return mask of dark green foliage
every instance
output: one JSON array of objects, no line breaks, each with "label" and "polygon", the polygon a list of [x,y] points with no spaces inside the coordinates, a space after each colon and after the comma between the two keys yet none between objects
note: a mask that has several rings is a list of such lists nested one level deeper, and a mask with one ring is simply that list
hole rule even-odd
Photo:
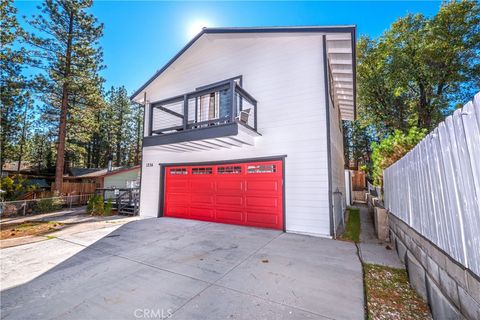
[{"label": "dark green foliage", "polygon": [[406,134],[399,130],[395,130],[394,133],[377,143],[372,143],[372,169],[370,173],[374,180],[374,185],[382,185],[383,174],[383,170],[387,168],[395,162],[404,156],[407,152],[413,148],[425,137],[427,130],[425,129],[420,130],[412,126]]},{"label": "dark green foliage", "polygon": [[[112,88],[107,94],[102,88],[103,80],[99,73],[103,67],[102,52],[99,42],[103,32],[103,25],[88,11],[93,2],[89,0],[75,1],[71,0],[65,1],[46,0],[38,7],[39,13],[29,18],[33,32],[28,33],[21,29],[17,21],[15,7],[11,0],[1,1],[1,38],[2,42],[1,59],[1,95],[2,111],[0,151],[1,162],[22,160],[30,162],[37,173],[52,173],[58,156],[66,170],[69,167],[106,167],[110,157],[117,166],[135,165],[140,163],[141,143],[143,136],[143,107],[130,102],[125,87]],[[29,92],[36,95],[44,104],[34,107]],[[34,74],[27,80],[22,74],[26,66],[29,74]],[[61,117],[61,110],[65,110],[65,118]],[[65,132],[65,137],[60,137],[59,132]],[[59,130],[63,122],[65,129]],[[59,145],[64,140],[64,146]]]},{"label": "dark green foliage", "polygon": [[115,166],[135,165],[140,163],[139,155],[141,151],[141,140],[143,136],[143,107],[130,102],[125,87],[114,88],[113,86],[107,93],[105,107],[97,111],[95,117],[98,124],[98,130],[93,131],[91,135],[91,139],[87,147],[87,156],[84,160],[89,167],[105,167],[111,157]]},{"label": "dark green foliage", "polygon": [[39,8],[42,13],[33,16],[28,23],[39,32],[26,34],[25,39],[31,47],[31,51],[34,58],[34,66],[41,70],[35,77],[36,88],[40,93],[46,109],[44,121],[50,122],[53,128],[58,129],[58,136],[55,187],[60,190],[63,182],[65,155],[74,154],[80,151],[67,144],[67,141],[83,141],[89,137],[89,129],[96,124],[91,110],[102,106],[101,87],[104,79],[98,74],[103,67],[103,53],[98,41],[103,33],[103,25],[99,23],[95,17],[87,11],[92,5],[92,0],[67,0],[61,1],[45,0]]},{"label": "dark green foliage", "polygon": [[27,179],[19,175],[13,176],[7,176],[0,179],[0,189],[5,192],[0,194],[2,201],[12,201],[17,200],[17,198],[27,192],[34,191],[37,187],[28,183]]},{"label": "dark green foliage", "polygon": [[411,14],[397,20],[381,37],[374,39],[363,37],[358,43],[358,65],[357,74],[359,115],[362,122],[374,126],[380,138],[397,130],[405,132],[413,126],[423,129],[431,130],[448,114],[452,112],[452,106],[461,105],[470,99],[479,89],[480,70],[479,63],[480,37],[480,7],[477,1],[468,0],[444,2],[436,16],[426,17],[421,14]]},{"label": "dark green foliage", "polygon": [[112,199],[110,198],[104,206],[104,213],[102,213],[106,216],[107,216],[111,215],[113,206]]},{"label": "dark green foliage", "polygon": [[0,35],[1,48],[0,53],[0,84],[1,88],[0,93],[1,117],[0,154],[0,172],[6,160],[17,160],[20,155],[19,145],[21,144],[23,124],[26,124],[25,107],[32,103],[28,95],[27,81],[22,73],[23,68],[28,59],[26,50],[17,45],[19,40],[23,33],[22,29],[19,25],[16,16],[17,11],[11,0],[2,0],[0,3],[0,12],[1,16]]},{"label": "dark green foliage", "polygon": [[87,213],[88,213],[92,215],[104,215],[105,211],[104,198],[100,195],[93,195],[89,200],[87,206]]},{"label": "dark green foliage", "polygon": [[[362,36],[357,45],[357,97],[358,119],[353,128],[351,144],[347,144],[346,154],[363,163],[363,168],[377,184],[381,184],[382,170],[397,160],[415,145],[425,134],[431,130],[457,107],[462,105],[473,97],[480,89],[480,7],[477,1],[466,0],[444,2],[436,15],[429,17],[419,14],[410,14],[397,20],[377,40]],[[368,147],[367,142],[383,141],[387,140]]]},{"label": "dark green foliage", "polygon": [[374,131],[372,126],[364,126],[358,121],[343,121],[343,126],[345,161],[349,166],[351,168],[355,168],[361,165],[368,164],[370,161],[370,156],[372,151],[371,146],[372,142],[374,142],[375,136]]}]

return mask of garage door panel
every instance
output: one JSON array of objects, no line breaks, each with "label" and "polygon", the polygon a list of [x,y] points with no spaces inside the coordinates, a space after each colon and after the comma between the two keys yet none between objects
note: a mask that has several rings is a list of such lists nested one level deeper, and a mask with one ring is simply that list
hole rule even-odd
[{"label": "garage door panel", "polygon": [[247,181],[246,184],[246,191],[263,192],[267,191],[272,192],[278,192],[280,188],[279,189],[278,181],[274,180],[275,181],[269,180],[255,180],[251,181]]},{"label": "garage door panel", "polygon": [[184,218],[188,218],[188,207],[176,206],[167,206],[166,210],[166,214],[167,216]]},{"label": "garage door panel", "polygon": [[251,224],[262,225],[276,226],[278,224],[279,220],[278,215],[271,214],[258,212],[247,212],[246,214],[246,218],[247,222]]},{"label": "garage door panel", "polygon": [[282,186],[283,176],[282,161],[264,161],[262,162],[238,163],[230,165],[186,166],[182,167],[178,166],[173,170],[167,168],[165,176],[165,191],[164,202],[166,216],[178,217],[225,223],[229,223],[250,226],[283,229],[283,191]]},{"label": "garage door panel", "polygon": [[188,192],[188,187],[189,183],[187,179],[181,180],[180,179],[177,181],[171,181],[171,182],[168,187],[170,192]]},{"label": "garage door panel", "polygon": [[166,199],[167,201],[172,204],[175,203],[184,205],[189,202],[189,194],[187,193],[168,193]]},{"label": "garage door panel", "polygon": [[195,180],[192,179],[191,183],[190,181],[191,188],[191,192],[203,192],[201,193],[214,192],[215,190],[215,183],[212,181],[203,181],[199,179],[195,179]]},{"label": "garage door panel", "polygon": [[191,204],[194,205],[200,205],[198,204],[204,205],[208,205],[213,206],[214,204],[214,196],[209,194],[198,194],[192,193],[191,196]]},{"label": "garage door panel", "polygon": [[216,218],[221,221],[224,222],[232,222],[241,223],[243,220],[243,212],[241,211],[235,210],[217,209],[216,212]]},{"label": "garage door panel", "polygon": [[223,177],[229,177],[226,175],[220,175],[217,181],[217,192],[220,193],[243,192],[243,181],[241,180],[227,180]]},{"label": "garage door panel", "polygon": [[279,199],[275,197],[259,197],[247,196],[246,199],[246,204],[247,208],[254,207],[261,207],[266,208],[277,209],[279,206]]},{"label": "garage door panel", "polygon": [[210,219],[214,218],[215,214],[214,210],[210,208],[202,207],[191,207],[190,210],[190,214],[191,218],[210,218]]},{"label": "garage door panel", "polygon": [[216,205],[224,206],[224,205],[240,207],[243,206],[243,198],[241,195],[233,196],[235,195],[230,196],[224,195],[216,195]]}]

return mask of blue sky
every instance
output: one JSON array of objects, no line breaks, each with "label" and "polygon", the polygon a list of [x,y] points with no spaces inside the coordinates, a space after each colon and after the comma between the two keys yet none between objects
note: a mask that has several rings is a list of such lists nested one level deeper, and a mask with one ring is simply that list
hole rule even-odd
[{"label": "blue sky", "polygon": [[[302,25],[329,25],[356,24],[358,35],[378,36],[396,19],[409,13],[422,13],[427,16],[434,15],[439,9],[441,1],[385,1],[367,1],[274,2],[171,2],[149,1],[96,1],[90,11],[105,25],[104,36],[100,41],[104,51],[104,62],[107,67],[102,73],[106,80],[105,87],[124,85],[130,94],[138,88],[188,42],[193,32],[204,26],[228,27],[235,26],[279,26]],[[30,16],[39,12],[36,7],[41,2],[31,1],[18,1],[14,2],[21,16]]]}]

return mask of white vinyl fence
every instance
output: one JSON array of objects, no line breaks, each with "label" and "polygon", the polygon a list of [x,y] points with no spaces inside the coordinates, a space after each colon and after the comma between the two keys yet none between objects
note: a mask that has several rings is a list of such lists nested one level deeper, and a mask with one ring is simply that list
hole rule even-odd
[{"label": "white vinyl fence", "polygon": [[386,208],[392,213],[442,249],[454,259],[476,274],[480,276],[480,93],[477,93],[473,101],[466,104],[462,109],[458,109],[405,156],[384,171],[384,192]]}]

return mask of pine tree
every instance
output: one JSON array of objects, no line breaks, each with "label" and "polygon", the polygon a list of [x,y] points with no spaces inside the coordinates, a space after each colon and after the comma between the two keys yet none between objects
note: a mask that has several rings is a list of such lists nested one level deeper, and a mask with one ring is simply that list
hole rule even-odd
[{"label": "pine tree", "polygon": [[98,107],[101,103],[101,85],[104,81],[98,73],[102,68],[102,50],[98,42],[103,32],[103,24],[100,24],[94,16],[86,11],[92,4],[92,0],[47,0],[39,7],[41,14],[33,16],[29,22],[41,35],[30,33],[25,38],[31,46],[36,60],[34,65],[44,71],[36,76],[37,89],[42,93],[42,99],[58,124],[57,155],[55,175],[55,186],[57,190],[61,190],[63,179],[67,135],[71,137],[75,135],[79,126],[75,126],[82,110]]},{"label": "pine tree", "polygon": [[0,173],[6,160],[13,160],[18,158],[18,148],[21,137],[22,129],[21,125],[26,103],[28,103],[27,90],[27,83],[25,78],[22,74],[22,69],[27,59],[27,52],[24,48],[16,45],[24,32],[19,25],[16,16],[17,11],[13,6],[13,1],[9,0],[2,0],[0,3],[0,16],[1,14],[0,35],[1,48],[0,55],[0,82],[1,88],[0,92],[1,112],[0,159]]}]

